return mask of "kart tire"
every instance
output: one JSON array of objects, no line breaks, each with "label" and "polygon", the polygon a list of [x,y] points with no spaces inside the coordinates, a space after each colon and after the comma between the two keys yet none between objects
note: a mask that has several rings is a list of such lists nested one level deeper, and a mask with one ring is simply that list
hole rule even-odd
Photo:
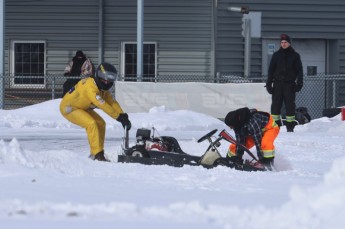
[{"label": "kart tire", "polygon": [[215,160],[213,164],[214,168],[215,167],[219,165],[224,166],[229,166],[229,165],[228,161],[224,158],[219,158]]},{"label": "kart tire", "polygon": [[136,148],[136,150],[135,148],[131,154],[132,157],[145,157],[145,158],[149,157],[149,156],[145,149]]}]

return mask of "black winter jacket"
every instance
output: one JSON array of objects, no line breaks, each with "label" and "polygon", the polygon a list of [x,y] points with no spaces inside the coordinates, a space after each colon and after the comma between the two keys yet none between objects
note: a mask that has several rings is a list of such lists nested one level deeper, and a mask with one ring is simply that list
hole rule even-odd
[{"label": "black winter jacket", "polygon": [[278,81],[283,82],[296,82],[297,85],[303,85],[303,71],[301,59],[299,54],[290,46],[286,49],[281,48],[273,54],[270,64],[268,72],[268,77],[267,84],[271,84]]}]

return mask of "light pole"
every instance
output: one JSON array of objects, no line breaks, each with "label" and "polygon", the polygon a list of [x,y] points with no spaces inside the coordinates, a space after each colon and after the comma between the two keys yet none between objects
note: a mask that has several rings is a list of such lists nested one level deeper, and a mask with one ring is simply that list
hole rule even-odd
[{"label": "light pole", "polygon": [[250,70],[251,62],[250,64],[251,56],[251,19],[247,17],[244,16],[244,14],[249,14],[249,8],[244,6],[240,7],[228,7],[228,10],[232,12],[238,12],[243,14],[242,19],[242,36],[243,36],[245,40],[244,45],[244,77],[247,78],[250,74]]},{"label": "light pole", "polygon": [[243,24],[243,34],[245,42],[244,45],[244,77],[246,78],[250,75],[251,71],[251,25],[251,19],[249,19],[244,17],[242,18]]}]

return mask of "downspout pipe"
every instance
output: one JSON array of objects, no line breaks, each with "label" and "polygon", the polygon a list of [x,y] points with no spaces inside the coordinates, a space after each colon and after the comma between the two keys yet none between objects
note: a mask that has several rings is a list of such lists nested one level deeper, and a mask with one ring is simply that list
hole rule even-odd
[{"label": "downspout pipe", "polygon": [[99,0],[99,18],[98,35],[98,61],[100,65],[104,60],[103,45],[104,36],[103,21],[104,21],[103,14],[103,0]]},{"label": "downspout pipe", "polygon": [[5,7],[4,0],[0,0],[0,43],[0,109],[4,109],[4,92],[5,94],[4,87],[5,78],[4,73],[4,37],[5,31],[4,27],[5,13]]},{"label": "downspout pipe", "polygon": [[142,81],[143,75],[143,34],[144,14],[144,0],[137,0],[137,81]]},{"label": "downspout pipe", "polygon": [[211,40],[211,70],[210,68],[211,77],[213,77],[215,83],[216,81],[217,83],[216,68],[216,54],[217,36],[217,14],[218,0],[214,0],[213,2],[212,11],[212,17]]}]

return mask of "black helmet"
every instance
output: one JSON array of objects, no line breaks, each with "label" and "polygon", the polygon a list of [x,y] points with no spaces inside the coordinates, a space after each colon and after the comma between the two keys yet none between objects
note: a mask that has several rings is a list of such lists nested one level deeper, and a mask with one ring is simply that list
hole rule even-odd
[{"label": "black helmet", "polygon": [[97,85],[97,87],[101,90],[108,90],[112,87],[117,76],[117,72],[116,68],[112,65],[104,62],[99,65],[95,73],[95,81]]}]

